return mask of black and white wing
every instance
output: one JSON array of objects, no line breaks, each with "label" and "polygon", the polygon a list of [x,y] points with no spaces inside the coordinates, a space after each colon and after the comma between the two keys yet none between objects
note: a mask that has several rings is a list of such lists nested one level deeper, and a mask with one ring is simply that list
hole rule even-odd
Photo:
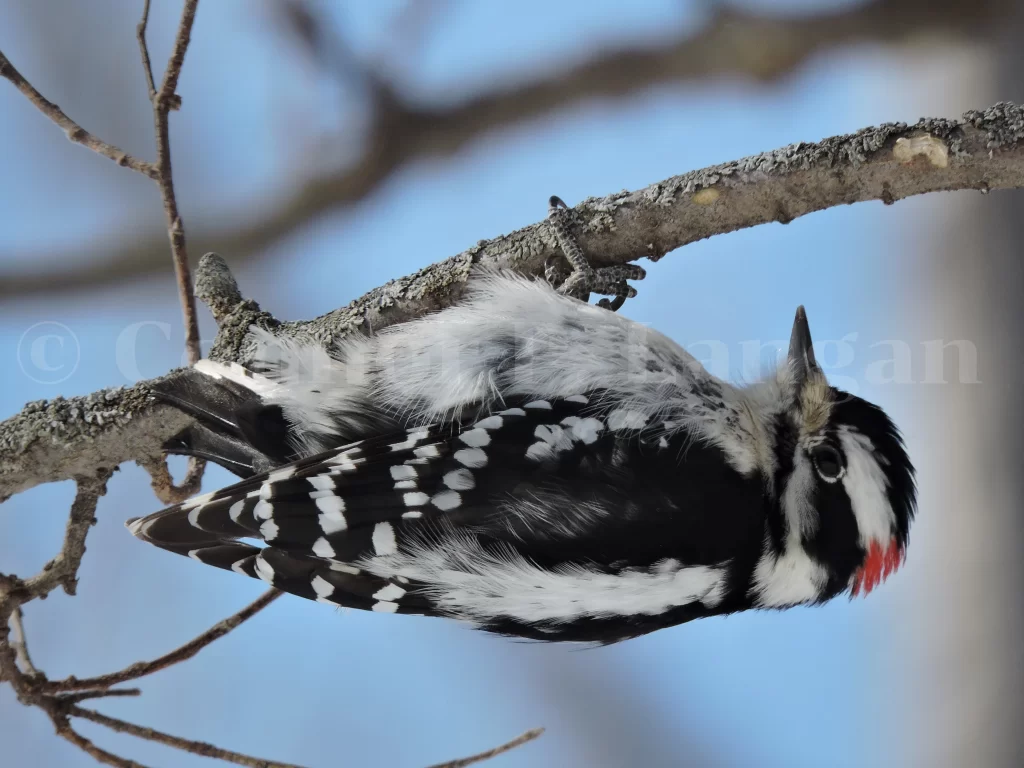
[{"label": "black and white wing", "polygon": [[729,561],[748,544],[757,551],[764,526],[749,513],[761,490],[736,474],[726,498],[701,498],[699,489],[722,485],[693,482],[721,469],[725,464],[712,448],[684,444],[678,435],[666,438],[600,403],[600,392],[557,400],[511,400],[470,424],[425,426],[375,437],[292,462],[129,523],[130,530],[141,539],[208,564],[258,578],[285,591],[322,602],[368,610],[456,617],[493,631],[543,639],[614,640],[692,618],[720,605],[728,591]]}]

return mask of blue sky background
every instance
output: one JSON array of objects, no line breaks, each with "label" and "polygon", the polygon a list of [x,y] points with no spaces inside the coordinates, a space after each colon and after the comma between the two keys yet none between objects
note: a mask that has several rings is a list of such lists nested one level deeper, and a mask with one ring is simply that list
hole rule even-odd
[{"label": "blue sky background", "polygon": [[[900,621],[899,607],[914,600],[915,571],[929,554],[912,551],[908,567],[869,600],[707,620],[596,651],[515,643],[429,619],[346,612],[288,597],[186,664],[143,681],[143,698],[99,702],[102,712],[241,751],[313,766],[420,766],[485,749],[539,724],[549,729],[540,742],[501,758],[501,766],[900,766],[901,710],[916,694],[902,649],[923,639]],[[819,57],[778,84],[756,87],[725,80],[650,90],[616,102],[596,102],[485,137],[453,158],[408,166],[364,202],[320,219],[235,272],[244,291],[281,319],[310,317],[334,309],[387,280],[543,218],[551,193],[569,201],[644,186],[670,175],[793,143],[934,113],[952,116],[977,103],[952,104],[939,88],[910,88],[913,65],[903,74],[880,50],[862,48]],[[912,405],[922,384],[870,386],[863,379],[876,340],[899,338],[915,346],[915,377],[920,377],[919,340],[938,336],[903,317],[903,298],[923,291],[911,246],[916,228],[940,210],[937,196],[888,207],[871,202],[697,242],[655,264],[624,312],[685,344],[718,339],[730,350],[730,378],[742,381],[742,342],[786,338],[796,305],[805,303],[816,340],[856,334],[853,362],[832,373],[852,378],[861,394],[883,404],[904,426],[913,452],[927,437]],[[345,123],[325,115],[325,104],[350,109],[349,98],[296,59],[264,3],[225,0],[202,3],[181,84],[185,108],[172,116],[175,167],[185,224],[255,217],[306,170],[344,159],[312,156],[287,141]],[[124,466],[102,501],[75,599],[59,594],[25,609],[35,661],[53,677],[103,673],[175,647],[259,595],[262,585],[141,545],[125,531],[123,520],[159,508],[139,467]],[[0,418],[15,413],[28,400],[83,393],[159,374],[181,363],[183,332],[169,265],[161,278],[57,300],[9,301],[0,308],[0,357],[7,372],[0,387]],[[69,143],[11,88],[0,88],[0,254],[33,254],[18,269],[75,258],[75,242],[120,242],[163,219],[153,185]],[[579,59],[603,45],[669,36],[700,18],[680,2],[520,3],[512,13],[493,3],[452,2],[413,65],[402,70],[409,87],[427,101],[448,98]],[[9,0],[0,3],[0,47],[39,88],[96,133],[150,158],[147,103],[133,45],[138,3],[116,0],[93,12],[59,2],[63,21],[42,21]],[[30,575],[57,550],[73,488],[66,482],[15,496],[0,509],[0,571]],[[43,714],[19,707],[8,688],[0,688],[0,742],[11,765],[91,765],[91,760],[56,738]],[[81,363],[61,384],[38,383],[13,363],[25,359],[23,334],[37,322],[63,323],[80,345]],[[82,731],[102,745],[149,764],[192,766],[205,762],[78,723]],[[345,16],[356,50],[383,51],[382,12],[396,3],[365,4]],[[165,56],[179,4],[156,0],[151,35],[155,63]],[[140,322],[134,366],[118,366],[117,338]],[[214,467],[206,474],[206,490],[230,482],[228,474]],[[102,39],[100,47],[68,42],[81,37]],[[204,308],[204,338],[216,332]],[[804,0],[786,5],[814,9],[823,5]],[[193,258],[206,248],[192,239]]]}]

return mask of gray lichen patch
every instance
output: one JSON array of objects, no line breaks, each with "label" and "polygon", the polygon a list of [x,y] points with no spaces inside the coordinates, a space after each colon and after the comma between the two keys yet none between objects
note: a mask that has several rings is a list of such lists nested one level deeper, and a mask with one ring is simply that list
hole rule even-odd
[{"label": "gray lichen patch", "polygon": [[964,113],[963,118],[966,123],[986,133],[987,141],[987,148],[991,150],[1015,147],[1024,137],[1024,107],[1008,102],[1000,102],[984,110],[971,110]]},{"label": "gray lichen patch", "polygon": [[0,423],[0,455],[21,454],[34,440],[45,439],[63,443],[72,440],[91,440],[97,435],[108,430],[110,426],[122,425],[131,419],[135,413],[146,405],[147,395],[133,388],[118,387],[99,391],[83,397],[66,398],[59,396],[49,400],[34,401],[26,404],[18,416]]}]

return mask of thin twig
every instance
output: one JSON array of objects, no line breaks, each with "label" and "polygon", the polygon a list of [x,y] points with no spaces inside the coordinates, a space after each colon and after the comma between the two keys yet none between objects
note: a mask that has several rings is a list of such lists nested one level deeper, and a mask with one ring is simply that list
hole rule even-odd
[{"label": "thin twig", "polygon": [[189,753],[220,760],[249,768],[302,768],[294,764],[278,762],[250,756],[217,747],[208,743],[181,738],[153,729],[108,716],[93,710],[71,705],[67,711],[70,716],[82,718],[97,723],[117,732],[130,734],[139,738],[163,744]]},{"label": "thin twig", "polygon": [[179,212],[174,189],[169,132],[169,112],[180,107],[180,99],[175,92],[188,44],[199,0],[186,0],[170,58],[159,90],[153,94],[153,80],[145,34],[150,3],[145,3],[142,17],[137,28],[139,44],[151,92],[157,148],[156,179],[161,192],[181,305],[184,319],[189,364],[195,364],[201,356],[195,298],[187,252],[184,226]]},{"label": "thin twig", "polygon": [[90,740],[80,734],[72,728],[66,717],[55,713],[50,713],[58,735],[70,742],[102,764],[108,765],[117,768],[147,768],[145,765],[113,754],[97,746]]},{"label": "thin twig", "polygon": [[227,634],[264,609],[284,593],[271,588],[255,601],[233,615],[222,620],[202,634],[176,649],[152,661],[136,663],[120,671],[96,677],[80,680],[73,677],[62,680],[50,681],[39,686],[39,691],[51,693],[98,689],[105,689],[115,685],[144,677],[189,659],[210,644]]},{"label": "thin twig", "polygon": [[9,641],[11,647],[14,651],[17,662],[25,675],[33,677],[40,677],[41,673],[33,664],[28,648],[24,629],[22,612],[20,605],[16,605],[13,609],[10,619],[10,628],[12,637]]},{"label": "thin twig", "polygon": [[65,114],[58,106],[47,99],[27,81],[0,50],[0,75],[9,81],[34,105],[54,123],[62,129],[69,140],[82,145],[101,155],[111,159],[120,166],[129,168],[153,179],[157,179],[157,168],[151,163],[135,158],[118,147],[103,141],[83,128]]},{"label": "thin twig", "polygon": [[151,487],[159,500],[167,505],[182,502],[200,490],[203,474],[206,464],[205,460],[192,457],[189,462],[185,477],[179,485],[175,485],[167,464],[166,457],[151,457],[138,459],[137,463],[145,469],[151,478]]},{"label": "thin twig", "polygon": [[62,702],[66,704],[77,704],[89,700],[104,698],[131,697],[136,697],[141,696],[141,690],[137,688],[128,688],[124,689],[100,690],[93,690],[70,694],[55,696],[54,700]]},{"label": "thin twig", "polygon": [[104,467],[99,469],[96,477],[77,478],[77,494],[72,504],[62,547],[57,556],[47,563],[40,573],[24,581],[22,587],[29,597],[18,601],[23,603],[28,600],[44,596],[58,586],[62,586],[67,594],[74,595],[77,587],[77,572],[86,549],[85,542],[89,530],[96,521],[95,513],[99,498],[106,493],[106,484],[113,470]]},{"label": "thin twig", "polygon": [[136,28],[136,37],[139,45],[148,91],[150,102],[154,103],[157,91],[156,90],[148,48],[146,41],[146,34],[150,9],[150,0],[144,0],[144,5],[141,19]]},{"label": "thin twig", "polygon": [[430,768],[461,768],[496,757],[520,746],[539,738],[544,732],[545,728],[534,728],[524,733],[512,740],[495,748],[470,756],[430,766]]}]

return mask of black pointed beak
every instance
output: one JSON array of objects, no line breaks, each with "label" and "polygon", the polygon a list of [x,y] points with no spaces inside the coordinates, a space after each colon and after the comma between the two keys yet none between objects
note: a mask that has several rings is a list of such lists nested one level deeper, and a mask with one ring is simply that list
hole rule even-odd
[{"label": "black pointed beak", "polygon": [[798,306],[792,330],[789,351],[789,363],[796,376],[797,383],[802,385],[812,370],[819,369],[814,354],[808,320],[803,306]]}]

